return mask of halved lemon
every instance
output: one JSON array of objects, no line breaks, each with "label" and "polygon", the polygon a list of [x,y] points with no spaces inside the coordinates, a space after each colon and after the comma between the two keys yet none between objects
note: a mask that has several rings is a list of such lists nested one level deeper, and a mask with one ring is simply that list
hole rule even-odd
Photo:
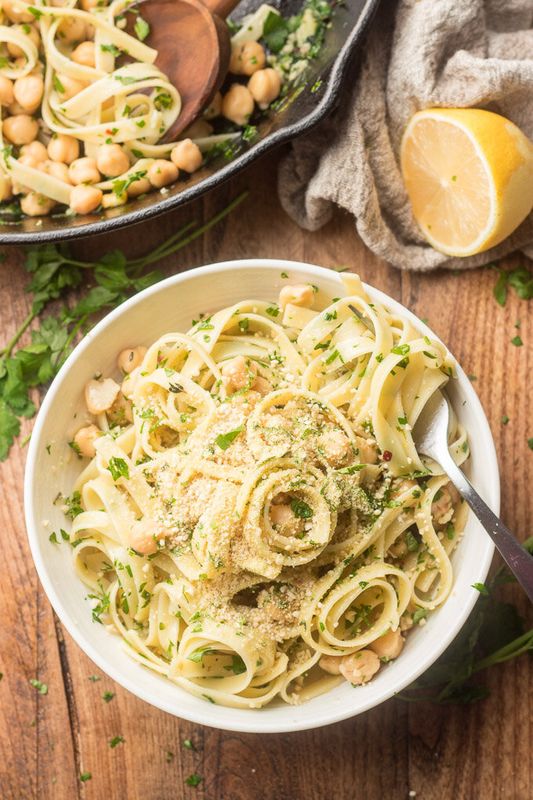
[{"label": "halved lemon", "polygon": [[453,256],[466,256],[481,252],[501,242],[524,220],[533,207],[533,145],[517,126],[499,114],[479,109],[435,109],[419,111],[412,117],[404,134],[401,146],[401,169],[415,218],[429,243],[438,250]]}]

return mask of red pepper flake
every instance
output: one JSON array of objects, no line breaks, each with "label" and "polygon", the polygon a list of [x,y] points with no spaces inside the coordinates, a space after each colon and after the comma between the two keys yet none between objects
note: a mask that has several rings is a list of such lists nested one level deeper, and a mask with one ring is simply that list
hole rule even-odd
[{"label": "red pepper flake", "polygon": [[390,451],[386,450],[383,453],[383,460],[388,462],[389,461],[392,459],[392,454]]}]

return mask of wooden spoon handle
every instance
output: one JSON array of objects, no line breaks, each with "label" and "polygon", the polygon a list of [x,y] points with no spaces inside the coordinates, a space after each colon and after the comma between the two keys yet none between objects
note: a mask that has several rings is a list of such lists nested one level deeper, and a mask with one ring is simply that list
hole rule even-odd
[{"label": "wooden spoon handle", "polygon": [[202,0],[203,5],[213,14],[215,14],[221,18],[225,19],[233,10],[241,0]]}]

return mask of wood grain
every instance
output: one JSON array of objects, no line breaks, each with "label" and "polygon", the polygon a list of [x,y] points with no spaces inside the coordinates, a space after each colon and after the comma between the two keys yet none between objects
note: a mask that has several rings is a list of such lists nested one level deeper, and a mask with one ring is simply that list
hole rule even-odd
[{"label": "wood grain", "polygon": [[[488,699],[471,707],[412,705],[394,699],[357,718],[320,730],[288,735],[240,735],[195,726],[150,708],[100,674],[61,628],[39,586],[25,538],[22,502],[23,449],[17,448],[0,468],[0,528],[2,537],[0,655],[3,678],[0,684],[0,797],[4,800],[96,800],[101,798],[142,800],[343,800],[407,798],[411,790],[419,800],[529,800],[533,795],[533,778],[530,759],[532,691],[530,662],[526,657],[494,669],[486,676],[492,693]],[[526,442],[533,434],[531,418],[532,320],[526,304],[512,295],[503,309],[491,297],[495,276],[492,269],[423,275],[393,270],[366,250],[354,232],[353,220],[339,213],[320,233],[304,233],[286,218],[276,200],[273,166],[269,160],[177,215],[164,217],[146,226],[76,244],[76,255],[88,258],[117,246],[132,254],[142,254],[189,219],[207,220],[243,188],[250,188],[249,202],[225,222],[161,267],[170,273],[208,262],[239,257],[259,256],[301,259],[331,267],[350,266],[369,282],[397,298],[429,322],[472,376],[491,423],[501,465],[503,519],[522,540],[532,533],[527,524],[533,515],[533,455]],[[29,307],[21,252],[10,250],[0,272],[0,341],[6,341]],[[27,681],[36,676],[49,685],[48,695],[39,695]],[[526,615],[526,602],[514,586],[506,590]],[[194,772],[204,778],[198,788],[187,787],[185,779]],[[518,319],[524,347],[510,345]],[[120,734],[126,741],[111,750],[108,741]],[[114,699],[105,704],[102,692],[115,691]],[[78,775],[91,771],[92,779],[82,784]],[[193,740],[195,751],[182,747],[185,738]],[[500,423],[503,413],[511,417],[507,426]],[[95,673],[102,676],[98,683],[88,680]],[[506,263],[520,264],[518,256]]]}]

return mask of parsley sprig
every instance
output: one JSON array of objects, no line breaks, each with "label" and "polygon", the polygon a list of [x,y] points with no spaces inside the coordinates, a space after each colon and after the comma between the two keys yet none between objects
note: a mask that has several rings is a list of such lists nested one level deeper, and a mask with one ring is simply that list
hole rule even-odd
[{"label": "parsley sprig", "polygon": [[[97,261],[81,261],[73,257],[65,245],[43,245],[29,248],[26,253],[25,267],[32,278],[25,290],[32,295],[32,304],[27,316],[4,347],[0,349],[0,461],[6,458],[14,441],[20,432],[21,418],[31,418],[37,410],[31,396],[33,390],[46,388],[70,353],[79,336],[85,334],[97,320],[99,314],[116,306],[132,295],[160,280],[163,275],[157,270],[148,270],[151,265],[177,252],[202,235],[233,211],[247,196],[244,192],[210,220],[202,225],[192,222],[184,226],[160,245],[142,257],[130,259],[120,250],[110,251]],[[93,286],[78,299],[74,299],[74,292],[88,282]],[[31,328],[31,342],[19,348],[20,339]],[[52,311],[51,304],[60,302],[60,307]],[[38,318],[38,327],[32,326]]]}]

